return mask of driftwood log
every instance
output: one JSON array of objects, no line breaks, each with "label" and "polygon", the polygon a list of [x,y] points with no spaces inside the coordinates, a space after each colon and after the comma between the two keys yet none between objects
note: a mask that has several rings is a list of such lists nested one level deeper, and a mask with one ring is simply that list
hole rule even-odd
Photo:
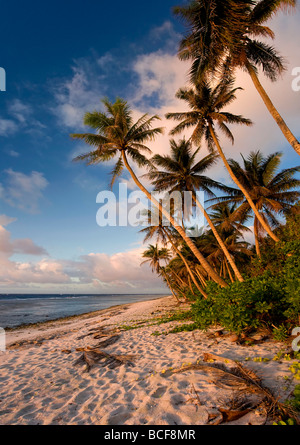
[{"label": "driftwood log", "polygon": [[92,367],[96,364],[102,367],[106,366],[112,369],[116,368],[122,365],[134,366],[133,359],[136,357],[133,355],[118,355],[110,354],[97,348],[90,349],[86,348],[87,349],[82,349],[83,353],[80,357],[73,365],[79,365],[86,364],[86,371],[89,372]]}]

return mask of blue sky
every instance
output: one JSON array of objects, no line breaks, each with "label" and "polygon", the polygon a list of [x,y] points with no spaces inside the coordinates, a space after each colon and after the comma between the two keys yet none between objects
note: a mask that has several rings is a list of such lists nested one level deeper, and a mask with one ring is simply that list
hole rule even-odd
[{"label": "blue sky", "polygon": [[[147,266],[139,267],[143,239],[135,227],[114,227],[100,228],[96,223],[96,193],[108,188],[110,166],[87,167],[83,164],[72,163],[72,158],[86,149],[83,144],[70,138],[69,133],[83,131],[82,116],[85,111],[101,107],[100,98],[108,96],[112,101],[117,95],[129,100],[136,116],[145,112],[161,114],[182,107],[174,97],[176,90],[185,83],[188,66],[176,58],[176,49],[182,28],[170,12],[175,0],[143,2],[137,1],[104,3],[99,0],[27,1],[15,0],[2,5],[0,24],[1,49],[0,64],[7,72],[7,92],[0,93],[0,292],[134,292],[165,291],[164,287]],[[259,148],[268,153],[280,150],[284,152],[282,167],[294,165],[299,161],[267,113],[244,73],[239,73],[238,80],[245,90],[234,106],[242,113],[255,121],[256,128],[237,131],[235,148],[228,146],[228,155],[238,157],[241,151],[246,152]],[[281,16],[273,21],[277,34],[276,45],[286,56],[289,63],[284,78],[275,84],[265,83],[287,121],[296,133],[300,115],[299,102],[300,94],[291,90],[291,68],[300,66],[298,26],[300,16],[299,11],[292,16]],[[167,130],[165,135],[152,145],[153,152],[168,152]],[[211,176],[230,183],[222,165],[218,163]],[[128,180],[129,190],[134,188],[126,173],[122,180]]]}]

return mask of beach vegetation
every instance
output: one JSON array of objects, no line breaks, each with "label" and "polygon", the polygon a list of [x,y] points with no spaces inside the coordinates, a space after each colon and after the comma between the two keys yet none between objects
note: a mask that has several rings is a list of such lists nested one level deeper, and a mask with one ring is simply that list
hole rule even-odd
[{"label": "beach vegetation", "polygon": [[[234,144],[234,135],[231,126],[245,126],[254,132],[255,128],[250,119],[228,110],[242,90],[236,83],[236,71],[241,68],[248,74],[271,115],[296,153],[300,154],[300,144],[275,107],[260,81],[259,68],[268,79],[275,82],[285,70],[285,62],[275,48],[267,42],[276,36],[268,22],[280,12],[294,10],[297,0],[235,0],[209,1],[190,0],[183,5],[174,8],[174,14],[183,21],[186,31],[179,44],[178,59],[190,62],[189,83],[178,90],[176,96],[184,106],[182,111],[167,112],[165,117],[176,122],[170,133],[169,147],[153,155],[149,145],[163,133],[164,128],[155,126],[161,117],[145,114],[135,120],[133,110],[125,99],[117,98],[113,101],[103,98],[101,111],[87,111],[84,117],[84,125],[89,128],[88,132],[71,134],[72,138],[83,141],[91,147],[89,151],[76,157],[75,161],[83,161],[90,165],[116,160],[111,173],[110,187],[127,170],[135,184],[153,205],[144,216],[147,226],[140,231],[144,234],[144,242],[151,242],[143,252],[141,264],[147,263],[164,282],[178,303],[190,303],[190,310],[156,322],[184,321],[173,330],[205,329],[218,325],[240,336],[262,327],[277,341],[287,341],[300,323],[300,245],[299,166],[295,165],[281,169],[282,152],[264,153],[263,147],[244,154],[244,147],[236,147],[241,153],[241,161],[227,157],[224,150],[227,141]],[[174,192],[183,197],[186,191],[192,195],[191,215],[199,209],[206,221],[196,237],[192,237],[184,221],[178,222],[174,215],[174,208],[155,198],[155,193],[163,193],[170,198]],[[227,177],[222,184],[214,178],[213,168],[220,159],[223,163]],[[198,198],[198,192],[204,193],[205,199],[202,203]],[[203,140],[208,151],[204,154],[202,150]],[[253,344],[251,339],[245,337],[245,344]],[[246,102],[243,111],[247,116]]]}]

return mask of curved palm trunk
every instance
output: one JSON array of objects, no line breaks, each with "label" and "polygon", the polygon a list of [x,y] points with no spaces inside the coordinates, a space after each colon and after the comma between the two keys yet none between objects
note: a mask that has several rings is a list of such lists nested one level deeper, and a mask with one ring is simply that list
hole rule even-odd
[{"label": "curved palm trunk", "polygon": [[234,174],[225,156],[219,143],[211,123],[209,123],[209,130],[212,137],[225,166],[227,169],[231,178],[234,182],[240,189],[243,193],[254,213],[257,218],[262,226],[272,239],[277,242],[279,241],[278,237],[274,234],[269,226],[266,222],[262,217],[257,209],[248,192],[245,188],[240,182]]},{"label": "curved palm trunk", "polygon": [[178,254],[185,265],[186,268],[190,276],[198,290],[206,300],[207,296],[207,295],[202,289],[199,285],[187,261],[183,255],[173,242],[171,238],[171,237],[167,231],[165,231],[167,237],[172,246],[176,252]]},{"label": "curved palm trunk", "polygon": [[246,65],[246,67],[255,87],[260,95],[268,110],[276,122],[285,137],[289,143],[299,156],[300,154],[300,144],[287,125],[270,99],[268,95],[259,80],[257,75],[255,71],[249,62]]},{"label": "curved palm trunk", "polygon": [[261,254],[259,242],[258,224],[257,218],[255,218],[254,221],[254,231],[255,241],[256,253],[259,258],[261,258]]},{"label": "curved palm trunk", "polygon": [[206,286],[206,281],[205,279],[199,271],[198,268],[198,266],[196,266],[195,270],[197,275],[199,278],[199,279],[204,287]]},{"label": "curved palm trunk", "polygon": [[231,273],[229,264],[227,263],[229,262],[226,262],[226,266],[228,273],[230,279],[233,284],[234,280]]},{"label": "curved palm trunk", "polygon": [[170,283],[166,273],[163,269],[162,272],[164,276],[168,286],[174,298],[178,301],[179,301],[179,299],[173,290],[173,289]]},{"label": "curved palm trunk", "polygon": [[171,270],[171,274],[173,274],[178,282],[180,282],[182,287],[183,287],[183,288],[188,286],[188,284],[184,282],[184,280],[173,270]]},{"label": "curved palm trunk", "polygon": [[243,282],[244,280],[235,263],[224,243],[215,227],[208,214],[197,198],[194,198],[194,200],[201,211],[204,215],[216,239],[233,270],[237,278],[240,282]]},{"label": "curved palm trunk", "polygon": [[228,285],[213,269],[194,244],[191,240],[186,234],[182,227],[176,223],[174,219],[163,207],[148,191],[140,182],[131,168],[129,164],[124,150],[122,150],[122,158],[126,167],[128,170],[135,183],[146,196],[167,219],[181,236],[204,269],[213,280],[222,287],[227,287]]},{"label": "curved palm trunk", "polygon": [[[191,292],[193,293],[193,291],[189,285],[189,284],[184,282],[175,271],[172,270],[171,274],[174,276],[172,277],[175,283],[177,290],[180,294],[183,294],[185,289],[188,287],[190,287]],[[185,296],[184,294],[184,299],[187,300]],[[178,300],[179,302],[179,297]]]},{"label": "curved palm trunk", "polygon": [[190,287],[191,292],[193,295],[194,297],[195,295],[195,293],[193,289],[190,276],[188,274],[189,289]]}]

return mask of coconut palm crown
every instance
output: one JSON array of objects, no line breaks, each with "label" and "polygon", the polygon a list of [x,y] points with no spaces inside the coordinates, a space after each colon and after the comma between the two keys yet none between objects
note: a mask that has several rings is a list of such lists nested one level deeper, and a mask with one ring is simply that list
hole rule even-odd
[{"label": "coconut palm crown", "polygon": [[180,88],[176,94],[176,97],[184,101],[188,104],[190,111],[184,112],[167,113],[166,118],[181,122],[169,133],[175,135],[185,130],[195,127],[192,134],[191,139],[195,144],[200,144],[202,138],[204,137],[207,143],[210,152],[215,153],[215,146],[213,138],[211,134],[210,127],[214,128],[216,124],[226,137],[230,139],[233,144],[234,137],[227,124],[243,124],[248,126],[252,125],[251,120],[240,115],[236,115],[222,109],[231,104],[236,98],[236,92],[243,89],[239,87],[234,88],[234,79],[230,77],[225,78],[214,87],[212,83],[205,81],[199,82],[194,86],[190,88]]},{"label": "coconut palm crown", "polygon": [[297,0],[262,0],[258,1],[248,0],[192,0],[186,5],[175,8],[174,12],[183,19],[188,29],[188,35],[181,42],[178,55],[183,60],[192,60],[192,66],[190,72],[190,78],[193,84],[216,75],[223,77],[229,72],[233,74],[236,67],[248,71],[254,85],[271,115],[279,127],[286,139],[296,152],[300,155],[300,144],[274,105],[260,82],[258,75],[258,68],[262,69],[263,73],[272,81],[276,81],[286,68],[284,60],[273,47],[259,39],[268,37],[273,39],[276,35],[265,23],[282,9],[295,9]]},{"label": "coconut palm crown", "polygon": [[97,133],[71,134],[72,138],[82,140],[96,149],[84,154],[75,157],[75,161],[84,161],[89,165],[109,161],[118,155],[118,159],[112,172],[111,187],[114,182],[122,173],[124,166],[122,155],[123,150],[139,167],[147,167],[150,165],[148,160],[145,155],[151,153],[151,149],[144,144],[150,141],[163,132],[163,127],[152,128],[152,124],[160,118],[156,115],[152,116],[145,114],[135,122],[133,121],[132,112],[126,101],[120,98],[116,99],[115,103],[110,102],[106,97],[102,102],[106,112],[95,111],[86,113],[84,117],[84,124],[94,130]]}]

